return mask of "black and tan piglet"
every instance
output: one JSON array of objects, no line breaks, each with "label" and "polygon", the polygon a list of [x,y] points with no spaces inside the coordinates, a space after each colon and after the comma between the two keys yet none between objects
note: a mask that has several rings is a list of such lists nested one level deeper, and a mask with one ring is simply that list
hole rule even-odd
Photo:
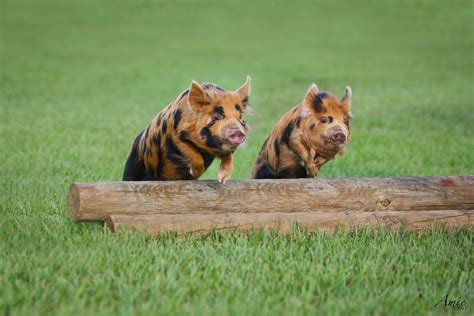
[{"label": "black and tan piglet", "polygon": [[253,167],[252,177],[258,179],[291,178],[312,178],[316,176],[319,169],[338,154],[342,154],[346,148],[350,138],[350,120],[351,116],[350,107],[352,95],[351,87],[346,88],[345,96],[340,100],[330,93],[319,92],[318,87],[313,83],[305,96],[303,102],[296,106],[283,116],[276,125],[264,144]]},{"label": "black and tan piglet", "polygon": [[244,115],[248,102],[250,91],[250,76],[246,81],[236,92],[227,91],[214,84],[208,83],[200,84],[193,81],[189,89],[185,90],[170,104],[157,114],[148,127],[135,138],[126,163],[123,177],[123,181],[166,180],[191,180],[199,178],[216,158],[221,160],[218,176],[219,182],[224,183],[230,178],[233,166],[232,155],[237,148],[244,142],[249,129],[244,119]]}]

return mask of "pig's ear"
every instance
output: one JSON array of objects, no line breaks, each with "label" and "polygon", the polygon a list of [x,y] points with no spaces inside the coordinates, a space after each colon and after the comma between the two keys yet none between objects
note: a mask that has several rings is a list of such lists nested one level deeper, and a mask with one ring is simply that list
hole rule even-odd
[{"label": "pig's ear", "polygon": [[319,90],[316,84],[314,83],[313,83],[308,90],[303,101],[302,114],[303,116],[307,116],[315,112],[318,113],[324,112],[325,110],[324,105],[323,107],[323,102],[319,94]]},{"label": "pig's ear", "polygon": [[205,106],[209,105],[210,101],[210,97],[204,89],[200,84],[193,80],[190,89],[189,87],[189,92],[188,99],[190,104],[192,108],[195,112],[200,112],[203,110]]},{"label": "pig's ear", "polygon": [[246,80],[242,86],[234,92],[237,94],[242,98],[244,107],[246,107],[248,102],[248,99],[250,95],[250,89],[251,79],[249,75],[248,77],[247,75]]},{"label": "pig's ear", "polygon": [[350,113],[351,102],[352,96],[352,90],[350,86],[347,86],[346,89],[345,95],[341,100],[341,104],[348,113]]}]

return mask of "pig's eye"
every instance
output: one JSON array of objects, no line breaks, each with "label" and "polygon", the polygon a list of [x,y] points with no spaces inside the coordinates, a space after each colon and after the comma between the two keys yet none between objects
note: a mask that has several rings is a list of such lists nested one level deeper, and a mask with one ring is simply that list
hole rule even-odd
[{"label": "pig's eye", "polygon": [[347,118],[344,119],[344,124],[347,126],[349,126],[349,119]]},{"label": "pig's eye", "polygon": [[329,122],[327,121],[329,121],[327,117],[321,117],[320,119],[320,123],[324,124],[327,123]]},{"label": "pig's eye", "polygon": [[224,117],[224,114],[216,113],[214,113],[212,117],[213,120],[220,120],[224,119],[225,115]]}]

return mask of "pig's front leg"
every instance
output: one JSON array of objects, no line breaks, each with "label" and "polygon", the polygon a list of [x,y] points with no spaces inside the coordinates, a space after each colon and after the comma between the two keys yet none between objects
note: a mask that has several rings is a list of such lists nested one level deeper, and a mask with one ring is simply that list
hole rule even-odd
[{"label": "pig's front leg", "polygon": [[319,170],[322,166],[323,165],[328,161],[328,159],[320,157],[315,156],[314,161],[314,163],[318,169]]},{"label": "pig's front leg", "polygon": [[223,184],[226,184],[232,173],[233,168],[232,153],[229,153],[218,157],[221,161],[221,163],[218,172],[218,181]]},{"label": "pig's front leg", "polygon": [[314,162],[314,158],[316,153],[314,149],[309,149],[300,142],[299,139],[294,138],[290,138],[289,145],[290,149],[303,161],[310,177],[312,178],[316,177],[318,170],[315,163]]},{"label": "pig's front leg", "polygon": [[204,161],[202,157],[202,155],[185,143],[183,142],[176,143],[176,144],[178,148],[184,155],[188,160],[188,166],[190,175],[195,179],[199,178],[204,172],[205,170]]}]

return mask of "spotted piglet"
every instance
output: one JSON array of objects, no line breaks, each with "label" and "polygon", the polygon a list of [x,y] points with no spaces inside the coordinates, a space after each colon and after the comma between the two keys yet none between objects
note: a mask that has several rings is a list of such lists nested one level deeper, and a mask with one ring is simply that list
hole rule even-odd
[{"label": "spotted piglet", "polygon": [[264,144],[253,167],[252,177],[257,179],[292,178],[312,178],[316,176],[319,169],[327,162],[334,158],[336,154],[342,154],[347,146],[350,136],[350,126],[349,122],[351,117],[350,107],[352,92],[350,87],[346,88],[345,96],[340,100],[330,93],[319,92],[318,87],[313,83],[302,102],[284,115],[276,125]]},{"label": "spotted piglet", "polygon": [[249,129],[244,120],[244,115],[248,102],[250,90],[250,76],[246,81],[236,92],[227,91],[214,84],[208,83],[200,84],[193,81],[189,89],[185,90],[170,104],[157,114],[148,127],[135,138],[125,166],[123,180],[128,181],[161,180],[190,180],[199,178],[211,164],[215,157],[221,160],[218,176],[219,182],[225,184],[231,175],[233,166],[232,155],[237,148],[244,142]]}]

